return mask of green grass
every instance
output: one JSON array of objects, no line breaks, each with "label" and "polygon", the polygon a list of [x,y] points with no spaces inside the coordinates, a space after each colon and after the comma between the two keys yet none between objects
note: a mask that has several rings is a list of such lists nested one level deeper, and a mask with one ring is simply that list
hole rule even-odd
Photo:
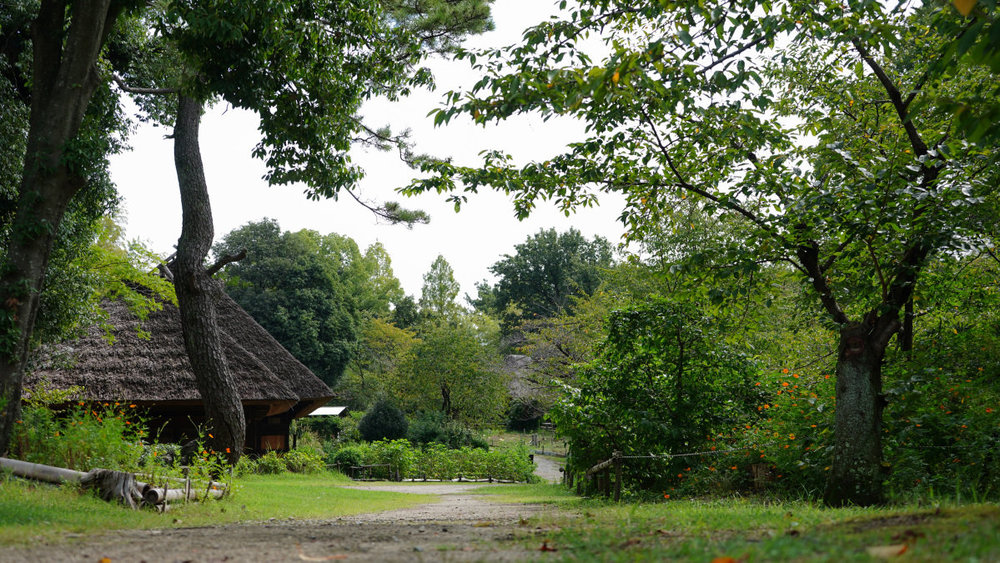
[{"label": "green grass", "polygon": [[558,484],[526,484],[524,485],[505,485],[501,487],[484,487],[473,489],[473,493],[491,497],[490,501],[495,502],[519,504],[542,504],[553,505],[563,508],[571,508],[583,502],[581,498],[575,495],[567,488]]},{"label": "green grass", "polygon": [[326,518],[407,507],[436,500],[436,496],[379,491],[360,491],[339,487],[352,482],[347,478],[330,474],[311,475],[283,474],[272,476],[251,476],[235,481],[235,494],[223,500],[173,505],[169,512],[162,515],[149,510],[132,511],[100,500],[93,495],[68,486],[61,487],[0,478],[0,545],[21,544],[39,539],[55,539],[70,534],[80,534],[119,529],[142,529],[199,526],[292,517],[299,519]]},{"label": "green grass", "polygon": [[[875,561],[867,550],[871,547],[906,544],[905,561],[1000,561],[1000,508],[994,505],[951,505],[929,508],[914,505],[873,509],[850,508],[830,509],[804,502],[773,502],[736,498],[715,500],[686,500],[630,505],[617,505],[591,500],[580,502],[568,513],[543,516],[531,524],[542,529],[527,541],[529,549],[538,549],[543,541],[559,551],[552,553],[559,559],[590,561],[653,561],[666,560],[711,561],[716,558],[731,558],[736,561]],[[566,507],[572,506],[556,494],[549,499]]]}]

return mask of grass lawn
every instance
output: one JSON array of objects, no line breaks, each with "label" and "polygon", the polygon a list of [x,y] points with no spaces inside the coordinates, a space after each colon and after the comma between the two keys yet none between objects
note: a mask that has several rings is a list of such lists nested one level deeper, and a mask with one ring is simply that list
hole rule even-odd
[{"label": "grass lawn", "polygon": [[37,540],[61,537],[68,533],[84,534],[113,529],[139,529],[202,526],[277,518],[329,518],[353,514],[402,508],[436,500],[436,496],[378,491],[358,491],[339,487],[353,482],[345,477],[331,474],[305,475],[287,473],[273,476],[252,476],[237,480],[234,484],[234,494],[223,500],[173,505],[168,513],[159,514],[149,510],[132,511],[98,499],[88,492],[82,492],[71,487],[59,487],[0,477],[0,545],[9,545]]},{"label": "grass lawn", "polygon": [[502,502],[543,502],[567,509],[532,520],[533,533],[525,541],[529,549],[551,549],[551,559],[582,561],[649,561],[676,560],[733,562],[772,561],[875,561],[898,557],[898,561],[1000,561],[1000,506],[989,504],[942,504],[929,506],[907,505],[868,509],[854,508],[830,509],[808,502],[776,502],[750,498],[668,500],[663,502],[618,505],[601,501],[577,499],[558,485],[531,485],[481,490]]}]

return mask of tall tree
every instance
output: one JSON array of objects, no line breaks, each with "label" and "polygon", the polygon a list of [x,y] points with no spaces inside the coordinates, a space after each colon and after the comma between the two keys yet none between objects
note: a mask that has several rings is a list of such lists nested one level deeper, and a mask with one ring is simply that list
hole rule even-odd
[{"label": "tall tree", "polygon": [[445,319],[450,318],[459,311],[460,307],[456,301],[460,288],[459,284],[454,278],[454,271],[443,255],[440,255],[433,261],[429,270],[423,277],[424,282],[420,299],[421,313],[432,318]]},{"label": "tall tree", "polygon": [[515,255],[505,255],[489,269],[499,279],[492,288],[494,313],[504,316],[507,331],[524,320],[553,317],[569,311],[572,298],[593,295],[602,282],[602,271],[611,267],[613,262],[613,249],[607,240],[599,236],[589,241],[576,228],[560,234],[554,228],[540,231],[515,247]]},{"label": "tall tree", "polygon": [[500,367],[498,348],[498,326],[484,316],[455,316],[447,323],[428,320],[421,325],[418,340],[414,343],[396,370],[395,395],[408,412],[440,412],[448,418],[476,426],[489,426],[499,421],[506,407],[507,392],[506,375]]},{"label": "tall tree", "polygon": [[[393,222],[426,221],[424,213],[408,211],[393,203],[378,205],[362,202],[350,189],[364,173],[350,162],[348,151],[354,143],[409,153],[405,137],[365,124],[358,114],[362,102],[381,95],[393,100],[414,88],[432,84],[430,72],[416,66],[428,53],[449,51],[463,34],[485,30],[491,25],[487,0],[394,5],[373,0],[290,0],[286,2],[247,0],[243,2],[173,1],[152,23],[151,41],[163,44],[148,51],[155,56],[116,81],[124,89],[138,95],[177,94],[178,102],[176,118],[155,102],[146,103],[147,111],[163,119],[176,119],[175,144],[183,139],[188,145],[174,150],[185,215],[185,227],[178,248],[178,297],[182,307],[197,305],[200,314],[182,315],[193,336],[216,332],[209,277],[222,263],[207,269],[201,266],[211,245],[212,227],[203,170],[192,163],[198,146],[187,133],[178,139],[179,128],[190,127],[189,133],[197,134],[197,116],[205,104],[219,98],[259,115],[262,140],[253,151],[270,168],[266,177],[271,184],[306,183],[310,197],[335,197],[345,191],[372,211]],[[242,426],[242,411],[233,410],[237,397],[221,352],[212,339],[201,339],[198,347],[189,347],[196,375],[219,393],[204,397],[209,414],[224,418],[213,422],[232,430]],[[242,445],[238,435],[216,431],[213,446],[236,460]],[[134,82],[153,79],[153,88],[135,87]],[[188,217],[208,224],[188,227]],[[161,70],[150,77],[149,68]]]},{"label": "tall tree", "polygon": [[[882,363],[887,345],[900,326],[900,314],[932,253],[965,245],[970,226],[965,220],[997,182],[997,150],[970,145],[950,118],[951,102],[974,104],[969,93],[989,91],[996,78],[988,70],[958,62],[962,69],[942,75],[933,63],[946,57],[955,37],[938,35],[929,23],[937,17],[960,19],[957,14],[867,0],[847,2],[786,2],[779,9],[767,2],[680,2],[665,4],[584,0],[563,15],[526,31],[522,45],[467,55],[486,76],[467,93],[448,93],[449,106],[436,113],[437,124],[464,113],[480,124],[528,111],[577,117],[588,123],[588,137],[548,160],[515,167],[508,156],[490,151],[481,167],[462,167],[439,161],[425,162],[433,177],[415,183],[409,191],[456,190],[459,178],[469,193],[488,185],[514,194],[517,214],[525,217],[541,198],[553,198],[564,210],[592,203],[600,192],[621,192],[627,200],[621,217],[634,237],[654,228],[681,199],[692,198],[707,212],[742,216],[753,225],[741,259],[750,266],[763,257],[793,266],[830,322],[838,325],[835,451],[825,496],[828,505],[882,503]],[[608,55],[594,65],[582,38],[600,32]]]},{"label": "tall tree", "polygon": [[[14,204],[0,213],[8,218],[13,211],[0,280],[0,453],[7,450],[13,424],[19,418],[22,381],[51,252],[67,209],[72,199],[88,186],[88,155],[93,156],[96,144],[108,139],[84,125],[92,97],[102,83],[98,60],[121,12],[134,3],[108,0],[86,0],[75,2],[60,0],[42,0],[33,14],[29,33],[14,39],[22,44],[30,39],[31,48],[29,80],[16,85],[30,98],[27,136],[24,144],[23,163],[16,195],[7,199]],[[8,60],[5,70],[11,71],[10,62],[20,66],[25,60]],[[80,135],[81,131],[91,131],[92,135]]]},{"label": "tall tree", "polygon": [[226,292],[249,313],[287,349],[329,385],[335,386],[358,345],[358,333],[366,318],[387,314],[393,287],[400,287],[388,268],[388,256],[384,255],[374,262],[368,254],[362,254],[352,239],[337,234],[321,235],[314,231],[282,232],[273,219],[250,223],[227,234],[214,248],[214,255],[222,256],[246,249],[246,258],[225,268],[222,277],[226,280]]}]

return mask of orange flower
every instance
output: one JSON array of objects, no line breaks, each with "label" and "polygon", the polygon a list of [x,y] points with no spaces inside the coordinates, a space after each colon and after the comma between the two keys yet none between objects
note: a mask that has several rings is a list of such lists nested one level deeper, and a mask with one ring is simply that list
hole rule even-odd
[{"label": "orange flower", "polygon": [[227,454],[231,453],[231,451],[229,447],[228,446],[225,450],[225,451]]},{"label": "orange flower", "polygon": [[666,499],[669,499],[670,497],[670,495],[669,494],[665,494],[662,496]]},{"label": "orange flower", "polygon": [[214,437],[210,432],[208,435],[209,438],[214,439]]},{"label": "orange flower", "polygon": [[129,408],[136,408],[136,405],[135,404],[131,404],[130,403]]},{"label": "orange flower", "polygon": [[794,379],[795,378],[799,378],[800,377],[799,374],[793,374]]},{"label": "orange flower", "polygon": [[785,374],[789,373],[789,369],[785,368],[782,371],[783,374]]},{"label": "orange flower", "polygon": [[788,387],[789,385],[789,383],[787,382],[782,382],[782,386],[784,387]]}]

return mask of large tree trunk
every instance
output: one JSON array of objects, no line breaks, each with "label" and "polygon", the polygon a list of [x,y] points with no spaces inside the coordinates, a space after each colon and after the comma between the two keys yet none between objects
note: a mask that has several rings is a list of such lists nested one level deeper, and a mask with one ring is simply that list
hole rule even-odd
[{"label": "large tree trunk", "polygon": [[836,403],[834,435],[835,439],[832,466],[824,496],[825,503],[830,506],[841,506],[851,504],[862,506],[881,504],[884,500],[882,483],[883,479],[881,435],[884,399],[881,393],[881,369],[885,348],[884,331],[875,330],[867,323],[852,323],[841,329],[836,372]]},{"label": "large tree trunk", "polygon": [[19,418],[23,377],[48,262],[55,238],[69,202],[85,183],[73,170],[71,159],[67,157],[67,145],[74,140],[99,80],[96,63],[101,48],[119,12],[108,0],[88,0],[73,2],[69,12],[65,1],[44,0],[41,4],[33,29],[33,83],[28,138],[15,218],[7,249],[8,262],[4,271],[0,272],[0,455],[7,452],[14,425]]},{"label": "large tree trunk", "polygon": [[181,194],[183,217],[182,233],[178,245],[175,276],[175,285],[181,316],[185,346],[206,411],[207,428],[212,449],[225,455],[232,464],[238,460],[245,443],[245,418],[240,398],[226,360],[218,332],[215,302],[221,289],[204,268],[204,260],[213,242],[214,232],[211,210],[198,139],[198,133],[202,108],[201,103],[181,94],[175,129],[175,162]]}]

